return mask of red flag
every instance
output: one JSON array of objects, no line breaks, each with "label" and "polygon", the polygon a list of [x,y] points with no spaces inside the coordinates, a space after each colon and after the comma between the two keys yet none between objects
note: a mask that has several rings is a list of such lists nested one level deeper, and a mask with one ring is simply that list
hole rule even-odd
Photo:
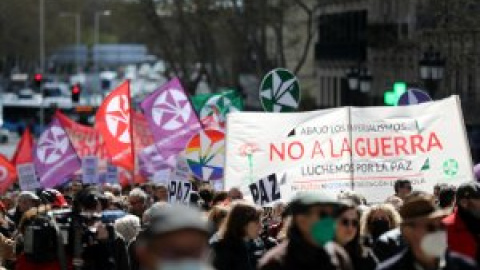
[{"label": "red flag", "polygon": [[105,99],[99,108],[96,114],[96,123],[95,127],[103,137],[108,154],[111,159],[111,163],[124,168],[130,171],[134,171],[134,146],[132,136],[133,135],[132,126],[130,88],[129,81],[126,81],[109,94]]},{"label": "red flag", "polygon": [[26,128],[17,146],[16,152],[15,153],[11,160],[11,163],[15,166],[22,164],[29,163],[33,163],[33,158],[32,154],[33,148],[33,137],[29,129],[30,128]]},{"label": "red flag", "polygon": [[1,155],[0,156],[0,194],[4,194],[13,183],[15,182],[16,178],[16,170],[15,168],[5,156]]}]

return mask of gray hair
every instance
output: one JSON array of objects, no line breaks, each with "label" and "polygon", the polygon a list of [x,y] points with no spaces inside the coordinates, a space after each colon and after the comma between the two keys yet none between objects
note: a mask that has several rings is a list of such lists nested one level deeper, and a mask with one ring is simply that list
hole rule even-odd
[{"label": "gray hair", "polygon": [[146,202],[148,198],[148,196],[142,189],[138,188],[135,188],[131,190],[129,194],[129,197],[135,197],[139,198],[143,200],[143,202]]},{"label": "gray hair", "polygon": [[140,220],[137,216],[131,215],[127,215],[123,217],[116,220],[114,224],[115,231],[117,232],[125,239],[126,243],[128,243],[133,239],[136,237],[140,230]]}]

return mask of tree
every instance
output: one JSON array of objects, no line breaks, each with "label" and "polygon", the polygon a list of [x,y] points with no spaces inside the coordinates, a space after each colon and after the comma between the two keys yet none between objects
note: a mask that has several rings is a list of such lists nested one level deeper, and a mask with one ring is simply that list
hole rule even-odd
[{"label": "tree", "polygon": [[[300,59],[290,67],[296,74],[300,71],[305,62],[317,29],[314,25],[314,17],[318,6],[315,1],[301,0],[290,1],[286,0],[186,0],[140,0],[140,4],[145,15],[158,36],[158,46],[161,52],[161,56],[165,59],[169,66],[170,75],[178,76],[190,91],[194,91],[198,82],[205,77],[213,89],[223,85],[238,85],[240,74],[256,74],[258,78],[276,66],[287,66],[286,51],[294,49],[301,54]],[[289,16],[295,12],[300,12],[307,18],[306,41],[287,42],[287,30]]]}]

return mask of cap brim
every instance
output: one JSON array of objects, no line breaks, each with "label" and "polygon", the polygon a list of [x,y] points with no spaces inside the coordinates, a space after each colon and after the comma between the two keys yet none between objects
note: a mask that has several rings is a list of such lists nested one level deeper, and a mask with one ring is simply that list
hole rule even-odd
[{"label": "cap brim", "polygon": [[404,219],[403,222],[403,223],[407,223],[420,220],[433,220],[446,217],[447,216],[451,213],[450,212],[449,210],[439,209],[427,215],[417,217],[413,218]]}]

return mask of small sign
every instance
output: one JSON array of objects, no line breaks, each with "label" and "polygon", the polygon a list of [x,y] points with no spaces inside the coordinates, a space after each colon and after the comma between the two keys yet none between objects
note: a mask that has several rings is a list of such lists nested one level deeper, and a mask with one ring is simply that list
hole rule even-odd
[{"label": "small sign", "polygon": [[399,97],[397,105],[402,106],[413,105],[432,101],[432,99],[427,92],[424,91],[419,89],[409,89]]},{"label": "small sign", "polygon": [[187,181],[189,181],[191,176],[191,171],[186,159],[180,154],[177,158],[177,162],[175,168],[173,172],[172,178],[176,180]]},{"label": "small sign", "polygon": [[171,169],[161,169],[163,170],[158,170],[154,173],[152,181],[153,182],[155,183],[168,185],[170,177],[171,177]]},{"label": "small sign", "polygon": [[118,178],[118,168],[115,166],[109,163],[108,162],[107,169],[105,176],[105,182],[108,183],[113,184],[117,184],[119,183]]},{"label": "small sign", "polygon": [[281,199],[281,195],[279,186],[279,182],[276,174],[273,174],[261,179],[256,182],[249,185],[250,191],[255,204],[263,206],[273,202]]},{"label": "small sign", "polygon": [[82,159],[82,170],[83,176],[82,180],[84,184],[94,184],[98,183],[98,158],[95,156],[87,156]]},{"label": "small sign", "polygon": [[192,183],[189,181],[175,180],[171,180],[169,184],[169,201],[170,203],[174,203],[189,204],[190,200],[190,196],[192,191]]},{"label": "small sign", "polygon": [[25,163],[27,164],[23,164],[17,165],[17,174],[19,179],[19,183],[21,190],[26,191],[33,191],[39,188],[40,188],[40,183],[38,182],[33,163]]},{"label": "small sign", "polygon": [[299,83],[295,75],[288,70],[280,68],[278,68],[269,72],[262,80],[260,88],[260,101],[265,111],[270,112],[292,112],[298,109],[300,102],[300,94],[301,92]]}]

